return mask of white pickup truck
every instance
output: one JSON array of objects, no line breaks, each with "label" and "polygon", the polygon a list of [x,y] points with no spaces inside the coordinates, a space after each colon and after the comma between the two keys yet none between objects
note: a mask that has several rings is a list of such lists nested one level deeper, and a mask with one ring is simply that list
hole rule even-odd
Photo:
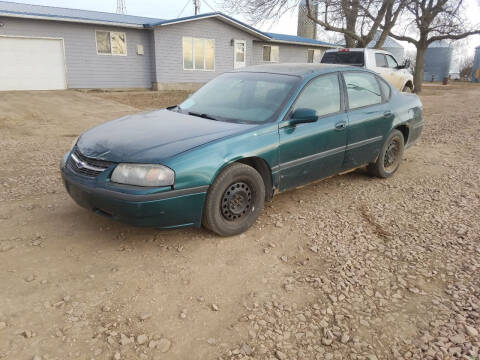
[{"label": "white pickup truck", "polygon": [[413,92],[414,88],[413,81],[413,76],[408,70],[410,63],[408,58],[401,66],[392,54],[386,51],[377,49],[353,48],[341,48],[337,49],[327,50],[322,57],[321,63],[338,64],[357,66],[369,69],[376,72],[388,81],[399,90],[405,92]]}]

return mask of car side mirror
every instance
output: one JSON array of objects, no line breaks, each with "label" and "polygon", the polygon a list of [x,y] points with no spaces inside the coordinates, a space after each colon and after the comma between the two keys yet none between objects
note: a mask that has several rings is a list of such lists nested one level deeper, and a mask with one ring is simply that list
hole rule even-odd
[{"label": "car side mirror", "polygon": [[406,58],[408,59],[405,59],[403,64],[397,67],[397,69],[406,69],[410,68],[411,64],[411,63],[410,59]]},{"label": "car side mirror", "polygon": [[304,123],[310,123],[314,122],[318,120],[318,117],[315,110],[307,108],[297,108],[292,114],[290,120],[290,124],[292,125]]}]

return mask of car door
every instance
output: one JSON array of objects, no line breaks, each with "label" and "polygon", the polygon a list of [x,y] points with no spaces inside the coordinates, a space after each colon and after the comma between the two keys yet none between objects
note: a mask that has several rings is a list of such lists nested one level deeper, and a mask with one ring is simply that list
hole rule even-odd
[{"label": "car door", "polygon": [[374,161],[378,155],[385,137],[391,126],[393,120],[393,116],[388,100],[382,92],[380,86],[379,80],[373,73],[362,71],[348,71],[343,73],[343,77],[347,95],[348,117],[347,144],[344,161],[343,170],[354,168]]},{"label": "car door", "polygon": [[388,66],[388,65],[386,57],[384,53],[376,52],[375,55],[375,67],[374,71],[384,78],[385,79],[390,82],[393,80],[391,70]]},{"label": "car door", "polygon": [[[279,123],[279,157],[280,191],[301,185],[339,172],[342,166],[346,142],[347,117],[344,110],[343,101],[343,94],[341,90],[341,79],[339,73],[333,73],[320,76],[312,80],[307,84],[299,95],[285,119]],[[298,109],[314,109],[318,118],[315,122],[292,125],[290,116]]]},{"label": "car door", "polygon": [[390,70],[391,74],[391,78],[390,82],[398,89],[401,91],[403,87],[404,71],[398,69],[398,64],[394,57],[390,55],[386,54],[386,59],[388,67]]}]

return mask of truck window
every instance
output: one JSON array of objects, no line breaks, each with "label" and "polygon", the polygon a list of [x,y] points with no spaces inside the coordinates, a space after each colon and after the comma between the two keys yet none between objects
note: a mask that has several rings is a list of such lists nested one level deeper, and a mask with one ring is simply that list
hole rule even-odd
[{"label": "truck window", "polygon": [[398,63],[397,62],[392,56],[388,55],[386,57],[388,65],[388,67],[392,68],[396,68],[398,67]]},{"label": "truck window", "polygon": [[340,51],[336,52],[326,52],[322,58],[321,63],[332,64],[343,64],[355,66],[364,66],[364,53],[360,51]]},{"label": "truck window", "polygon": [[376,68],[377,67],[388,67],[387,62],[385,55],[386,54],[380,53],[375,53]]}]

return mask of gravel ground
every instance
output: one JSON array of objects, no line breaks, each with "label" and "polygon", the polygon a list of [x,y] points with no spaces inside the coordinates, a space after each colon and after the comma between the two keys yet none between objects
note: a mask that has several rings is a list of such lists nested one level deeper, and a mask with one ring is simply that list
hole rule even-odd
[{"label": "gravel ground", "polygon": [[76,135],[95,124],[137,111],[178,103],[186,94],[141,92],[129,93],[35,92],[2,93],[0,97],[0,311],[0,359],[299,359],[479,359],[480,343],[480,139],[480,87],[471,85],[427,86],[422,96],[426,127],[421,141],[406,152],[399,173],[387,180],[369,178],[362,169],[278,195],[270,202],[254,227],[243,235],[225,239],[200,229],[168,231],[135,228],[103,218],[79,208],[66,195],[59,178],[58,161]]}]

